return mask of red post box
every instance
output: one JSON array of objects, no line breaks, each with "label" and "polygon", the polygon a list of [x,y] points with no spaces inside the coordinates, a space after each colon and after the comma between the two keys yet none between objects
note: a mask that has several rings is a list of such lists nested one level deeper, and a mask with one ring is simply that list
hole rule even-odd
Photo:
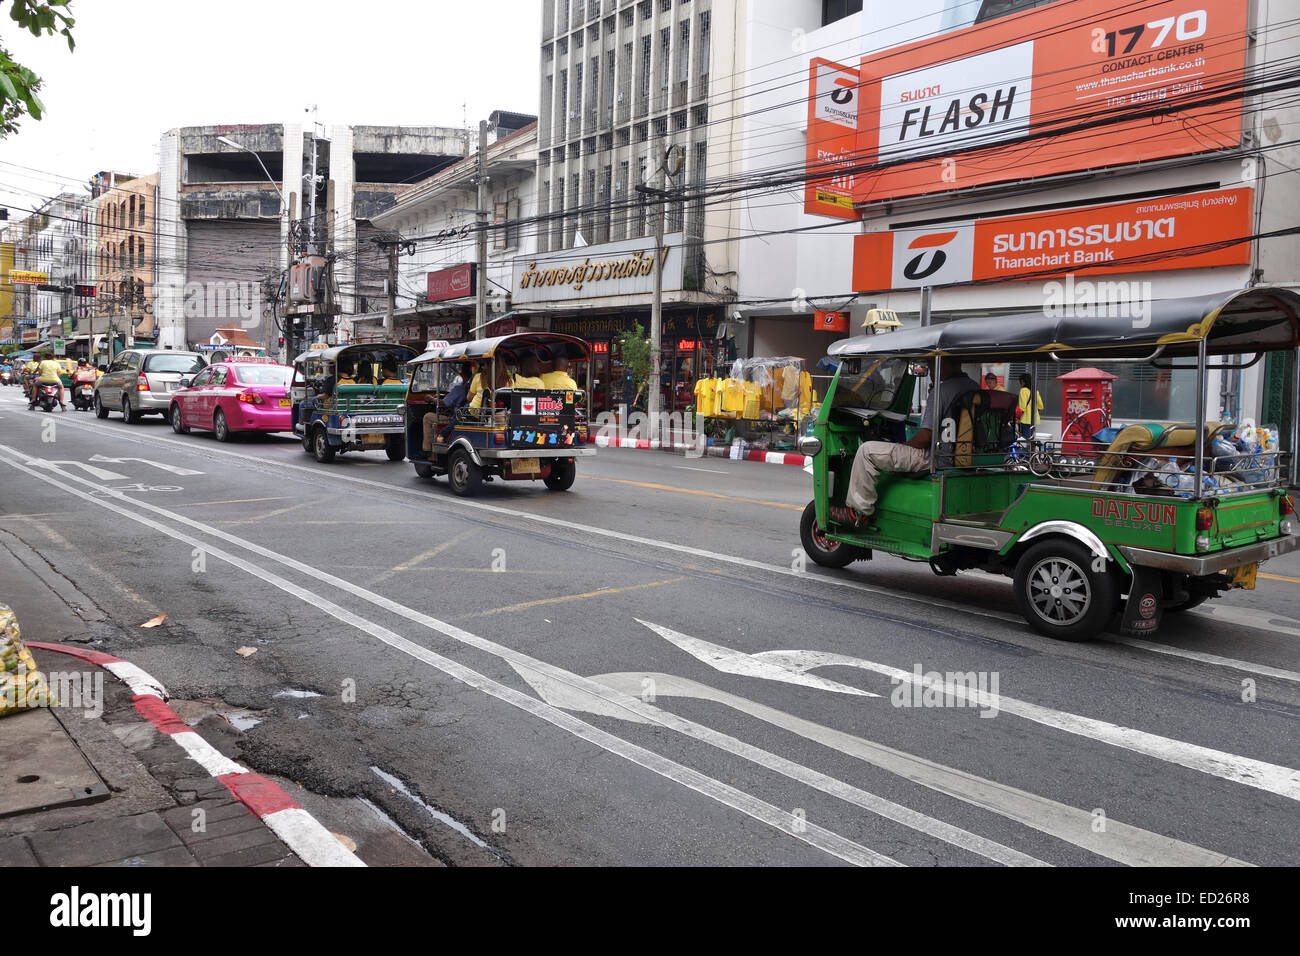
[{"label": "red post box", "polygon": [[1112,383],[1118,376],[1088,366],[1060,376],[1056,379],[1062,383],[1062,451],[1067,454],[1083,454],[1097,450],[1091,435],[1111,425],[1112,405]]}]

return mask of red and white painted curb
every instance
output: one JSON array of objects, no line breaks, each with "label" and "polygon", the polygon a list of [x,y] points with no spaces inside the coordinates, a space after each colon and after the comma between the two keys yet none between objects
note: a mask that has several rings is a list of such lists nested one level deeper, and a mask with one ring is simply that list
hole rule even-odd
[{"label": "red and white painted curb", "polygon": [[[743,460],[772,464],[777,464],[804,468],[812,463],[812,458],[801,454],[757,451],[751,451],[744,454]],[[596,434],[593,442],[599,447],[613,447],[632,448],[640,450],[656,450],[669,447],[657,440],[632,439]],[[713,457],[730,458],[729,448],[725,446],[710,446],[710,450],[717,449]],[[689,451],[697,446],[675,442],[671,447],[673,451]]]},{"label": "red and white painted curb", "polygon": [[137,711],[161,733],[169,736],[212,776],[218,780],[289,848],[310,866],[363,866],[367,865],[348,850],[322,825],[275,783],[229,759],[188,727],[165,702],[166,692],[160,683],[134,664],[101,652],[54,643],[27,642],[28,647],[72,656],[106,670],[125,683],[132,692],[132,701]]}]

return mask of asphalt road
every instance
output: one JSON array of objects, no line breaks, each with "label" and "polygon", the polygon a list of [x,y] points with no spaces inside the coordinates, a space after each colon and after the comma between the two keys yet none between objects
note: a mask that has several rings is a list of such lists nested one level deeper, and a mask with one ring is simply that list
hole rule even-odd
[{"label": "asphalt road", "polygon": [[[91,636],[161,679],[174,697],[250,713],[240,758],[323,798],[364,798],[435,857],[451,863],[992,865],[1293,864],[1300,860],[1300,619],[1300,558],[1266,564],[1258,587],[1173,619],[1147,645],[1114,636],[1088,644],[1055,643],[1029,630],[1015,611],[1007,581],[986,575],[935,578],[926,566],[884,557],[834,573],[800,563],[797,520],[810,495],[810,477],[796,468],[612,449],[584,462],[570,493],[496,481],[470,502],[373,452],[319,465],[287,435],[220,444],[207,434],[177,435],[158,417],[134,426],[81,413],[28,413],[16,389],[0,390],[0,542],[37,551],[52,578],[85,595],[103,619]],[[926,696],[912,678],[918,671],[977,673],[989,692],[984,699]],[[138,626],[162,611],[161,627]]]}]

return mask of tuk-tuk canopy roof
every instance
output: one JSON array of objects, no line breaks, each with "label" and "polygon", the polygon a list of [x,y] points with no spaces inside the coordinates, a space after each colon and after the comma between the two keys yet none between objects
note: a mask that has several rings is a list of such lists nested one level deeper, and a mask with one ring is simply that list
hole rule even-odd
[{"label": "tuk-tuk canopy roof", "polygon": [[590,356],[590,345],[585,341],[576,337],[558,333],[531,331],[478,340],[470,340],[430,350],[411,360],[411,364],[423,363],[438,360],[476,360],[493,358],[500,352],[510,356],[529,350],[543,351],[541,358],[546,359],[562,355],[572,360],[587,361]]},{"label": "tuk-tuk canopy roof", "polygon": [[1190,298],[1158,300],[1144,304],[1145,314],[1126,307],[1094,307],[1096,312],[1128,312],[1120,315],[1074,315],[1088,309],[1070,306],[996,317],[961,319],[931,326],[849,338],[831,344],[830,356],[889,355],[918,358],[945,355],[1003,360],[1042,358],[1054,351],[1064,361],[1148,356],[1159,348],[1163,357],[1196,356],[1200,340],[1206,340],[1208,354],[1237,354],[1293,348],[1300,344],[1300,294],[1280,287],[1259,287]]},{"label": "tuk-tuk canopy roof", "polygon": [[302,353],[293,360],[295,365],[306,360],[312,360],[336,363],[345,352],[354,355],[363,352],[378,356],[379,361],[390,358],[399,363],[407,363],[415,353],[414,348],[392,343],[357,343],[307,351]]}]

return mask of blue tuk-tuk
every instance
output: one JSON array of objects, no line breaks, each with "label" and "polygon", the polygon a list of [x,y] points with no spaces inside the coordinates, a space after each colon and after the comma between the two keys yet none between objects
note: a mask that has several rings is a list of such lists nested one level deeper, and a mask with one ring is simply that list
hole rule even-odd
[{"label": "blue tuk-tuk", "polygon": [[390,461],[400,461],[406,456],[404,404],[407,386],[400,376],[416,352],[409,347],[393,344],[354,344],[321,349],[313,348],[295,358],[291,390],[293,432],[301,438],[304,449],[322,463],[331,462],[336,455],[350,451],[385,450]]},{"label": "blue tuk-tuk", "polygon": [[[577,458],[596,455],[588,430],[587,403],[591,350],[587,342],[572,336],[546,332],[527,332],[433,348],[409,362],[409,388],[405,403],[407,456],[422,479],[446,474],[451,491],[463,497],[475,494],[484,480],[541,480],[549,490],[564,491],[574,484]],[[537,375],[521,377],[519,371],[527,373],[534,364]]]}]

